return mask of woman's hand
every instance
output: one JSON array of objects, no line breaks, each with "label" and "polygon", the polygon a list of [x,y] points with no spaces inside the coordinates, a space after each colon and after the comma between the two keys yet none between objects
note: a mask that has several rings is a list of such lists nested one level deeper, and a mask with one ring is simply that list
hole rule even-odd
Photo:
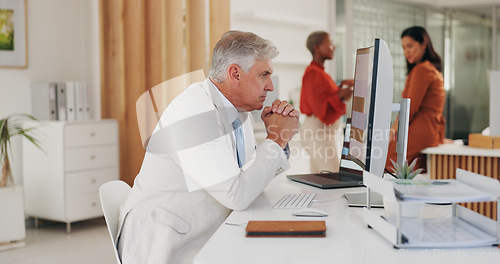
[{"label": "woman's hand", "polygon": [[354,79],[346,79],[348,80],[343,80],[341,83],[340,88],[350,88],[354,86]]},{"label": "woman's hand", "polygon": [[352,79],[348,79],[350,80],[343,80],[341,83],[340,88],[337,94],[342,101],[344,101],[348,100],[352,97],[353,93],[354,80]]}]

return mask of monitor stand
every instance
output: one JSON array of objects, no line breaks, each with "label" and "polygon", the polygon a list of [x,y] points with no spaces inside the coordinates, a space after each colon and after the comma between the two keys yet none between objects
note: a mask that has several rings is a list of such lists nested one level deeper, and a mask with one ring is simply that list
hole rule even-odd
[{"label": "monitor stand", "polygon": [[[367,204],[366,191],[361,192],[345,193],[344,196],[347,200],[349,208],[350,207],[367,207]],[[381,194],[375,192],[371,192],[371,207],[374,208],[384,208],[382,195],[379,195]]]},{"label": "monitor stand", "polygon": [[[406,160],[407,148],[408,129],[409,125],[410,98],[402,98],[400,103],[393,104],[393,112],[399,112],[398,129],[397,142],[396,146],[397,158],[397,162],[401,167]],[[367,207],[367,198],[366,191],[361,192],[349,193],[344,194],[344,197],[346,197],[349,207]],[[381,195],[375,192],[371,192],[370,197],[371,203],[371,207],[378,208],[383,208],[383,200]]]}]

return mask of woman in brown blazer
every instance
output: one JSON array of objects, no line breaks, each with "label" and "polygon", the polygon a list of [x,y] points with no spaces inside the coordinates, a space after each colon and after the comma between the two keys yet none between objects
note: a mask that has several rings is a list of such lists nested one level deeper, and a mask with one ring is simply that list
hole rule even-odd
[{"label": "woman in brown blazer", "polygon": [[[443,143],[445,121],[442,114],[445,100],[445,93],[443,79],[441,72],[441,57],[434,51],[429,35],[423,27],[415,26],[402,31],[401,40],[407,64],[407,77],[405,87],[402,93],[402,98],[411,98],[408,139],[407,160],[410,164],[415,158],[419,158],[417,167],[425,168],[425,156],[420,154],[420,151],[428,147],[436,146]],[[396,146],[397,124],[396,121],[391,131],[391,139],[389,147],[386,165],[388,169],[393,167],[390,160],[397,161]]]}]

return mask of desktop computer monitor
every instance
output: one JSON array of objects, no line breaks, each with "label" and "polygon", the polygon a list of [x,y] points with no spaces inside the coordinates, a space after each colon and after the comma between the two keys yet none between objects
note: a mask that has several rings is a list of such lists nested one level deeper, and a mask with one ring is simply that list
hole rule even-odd
[{"label": "desktop computer monitor", "polygon": [[344,157],[341,161],[341,166],[360,171],[365,170],[377,175],[382,176],[384,171],[388,149],[392,108],[393,92],[393,82],[394,78],[392,58],[387,45],[382,39],[376,39],[374,46],[357,50],[354,84],[354,89],[349,140],[345,140],[345,148],[343,152]]},{"label": "desktop computer monitor", "polygon": [[356,59],[356,70],[354,82],[354,90],[352,108],[351,122],[347,124],[340,165],[339,172],[290,175],[286,176],[292,180],[325,189],[336,188],[358,187],[363,184],[363,170],[368,171],[382,177],[386,161],[389,139],[390,124],[392,111],[393,79],[392,59],[387,46],[383,40],[376,39],[373,47],[358,49]]}]

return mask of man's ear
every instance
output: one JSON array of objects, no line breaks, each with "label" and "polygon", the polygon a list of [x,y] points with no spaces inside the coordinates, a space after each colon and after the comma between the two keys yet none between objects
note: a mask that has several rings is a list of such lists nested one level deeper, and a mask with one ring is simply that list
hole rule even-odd
[{"label": "man's ear", "polygon": [[238,82],[240,81],[240,77],[241,69],[238,65],[234,64],[233,64],[229,66],[228,71],[229,78],[231,82]]}]

